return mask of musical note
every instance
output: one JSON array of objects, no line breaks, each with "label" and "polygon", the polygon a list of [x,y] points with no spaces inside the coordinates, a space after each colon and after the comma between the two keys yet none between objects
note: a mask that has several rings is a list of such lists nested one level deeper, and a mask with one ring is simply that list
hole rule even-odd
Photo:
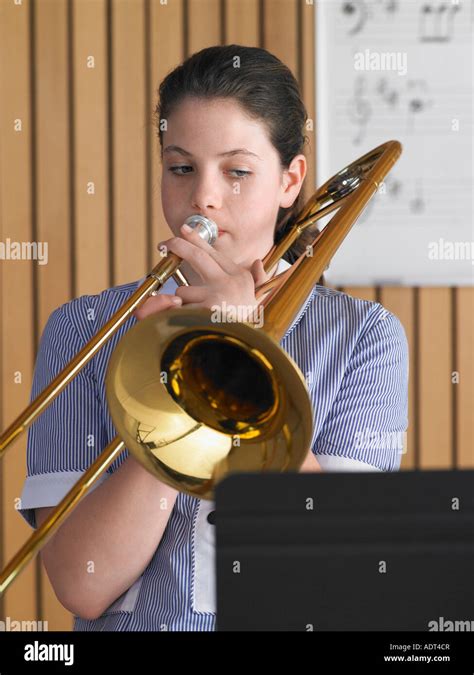
[{"label": "musical note", "polygon": [[422,180],[418,179],[416,182],[417,187],[415,187],[415,196],[409,201],[409,205],[410,211],[414,214],[422,214],[425,210],[425,201],[423,196],[422,185]]},{"label": "musical note", "polygon": [[386,102],[391,108],[396,107],[399,100],[399,94],[394,88],[390,88],[388,82],[387,78],[381,78],[376,86],[376,90],[384,102]]},{"label": "musical note", "polygon": [[[357,126],[357,131],[352,140],[354,145],[358,145],[366,138],[369,125],[381,124],[385,114],[384,110],[379,103],[380,100],[390,108],[390,120],[405,125],[407,134],[412,134],[417,130],[418,120],[433,104],[433,99],[430,94],[430,89],[424,79],[400,80],[395,80],[395,84],[391,83],[388,77],[381,77],[370,87],[366,75],[358,75],[353,82],[354,92],[353,97],[347,101],[347,115],[351,123]],[[396,85],[401,82],[398,88]]]},{"label": "musical note", "polygon": [[388,195],[389,199],[392,200],[397,201],[402,192],[402,181],[391,174],[388,174],[380,186],[377,194],[369,202],[358,220],[358,224],[366,224],[370,219],[371,213],[380,196],[384,195]]},{"label": "musical note", "polygon": [[386,14],[393,15],[399,8],[399,0],[372,0],[371,4],[368,0],[352,0],[343,3],[341,7],[342,13],[347,17],[353,18],[354,22],[353,26],[347,32],[348,35],[355,35],[361,32],[368,20],[374,18],[374,10],[385,10]]},{"label": "musical note", "polygon": [[348,32],[349,35],[354,35],[360,32],[366,23],[368,16],[368,8],[364,0],[351,0],[343,3],[341,10],[344,15],[350,17],[354,16],[356,20],[352,28]]},{"label": "musical note", "polygon": [[390,173],[384,180],[386,187],[387,194],[391,197],[389,198],[397,199],[400,194],[401,194],[402,190],[402,182],[397,178]]},{"label": "musical note", "polygon": [[416,117],[421,113],[423,113],[427,108],[433,104],[433,100],[428,98],[428,87],[425,81],[421,79],[417,80],[409,80],[407,83],[407,89],[410,90],[407,106],[408,119],[407,120],[407,130],[409,133],[413,133],[415,126]]},{"label": "musical note", "polygon": [[392,14],[396,12],[398,10],[399,6],[399,1],[397,0],[377,0],[377,2],[381,2],[385,9],[387,13]]},{"label": "musical note", "polygon": [[368,123],[372,114],[372,108],[367,95],[367,84],[364,76],[360,76],[355,79],[354,86],[355,90],[353,99],[349,100],[349,116],[354,123],[359,126],[359,130],[353,141],[354,144],[358,145],[364,138]]},{"label": "musical note", "polygon": [[440,3],[437,8],[430,4],[425,4],[420,8],[419,31],[419,38],[421,42],[447,42],[451,40],[453,36],[453,29],[454,17],[461,8],[459,4],[452,4],[448,6],[446,3]]}]

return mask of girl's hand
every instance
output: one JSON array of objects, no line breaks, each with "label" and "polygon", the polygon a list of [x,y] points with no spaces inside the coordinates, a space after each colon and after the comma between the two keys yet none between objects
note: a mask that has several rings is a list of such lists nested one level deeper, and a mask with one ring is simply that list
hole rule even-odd
[{"label": "girl's hand", "polygon": [[223,305],[243,308],[256,308],[258,304],[255,294],[255,287],[266,281],[269,276],[265,273],[262,261],[258,259],[254,261],[250,271],[243,267],[236,264],[227,255],[217,251],[200,237],[198,233],[184,224],[181,229],[182,237],[174,237],[159,243],[159,248],[163,247],[179,256],[189,264],[202,280],[202,285],[196,286],[181,286],[176,291],[176,296],[182,299],[184,305],[195,308],[206,308],[211,309],[216,306],[223,307]]}]

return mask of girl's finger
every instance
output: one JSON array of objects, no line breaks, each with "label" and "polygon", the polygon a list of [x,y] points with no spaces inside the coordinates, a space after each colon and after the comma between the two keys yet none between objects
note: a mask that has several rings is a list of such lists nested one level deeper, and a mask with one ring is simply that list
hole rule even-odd
[{"label": "girl's finger", "polygon": [[194,303],[199,303],[204,301],[207,295],[207,291],[205,286],[182,286],[177,288],[176,292],[176,296],[182,298],[183,304]]},{"label": "girl's finger", "polygon": [[195,229],[191,228],[187,225],[183,224],[181,231],[183,237],[188,241],[207,252],[213,259],[217,261],[221,268],[228,274],[234,274],[238,272],[238,267],[234,261],[223,253],[218,251],[202,238]]},{"label": "girl's finger", "polygon": [[187,262],[200,277],[203,282],[213,282],[223,277],[224,271],[217,261],[207,251],[191,242],[179,237],[175,237],[164,242],[160,242],[159,246],[165,245],[169,251],[177,255]]},{"label": "girl's finger", "polygon": [[252,265],[250,270],[254,279],[255,285],[258,286],[264,283],[271,276],[265,272],[264,266],[262,260],[256,259]]},{"label": "girl's finger", "polygon": [[137,309],[133,313],[136,319],[141,320],[152,314],[157,313],[166,309],[180,307],[182,304],[182,299],[174,295],[160,294],[155,296],[151,296]]}]

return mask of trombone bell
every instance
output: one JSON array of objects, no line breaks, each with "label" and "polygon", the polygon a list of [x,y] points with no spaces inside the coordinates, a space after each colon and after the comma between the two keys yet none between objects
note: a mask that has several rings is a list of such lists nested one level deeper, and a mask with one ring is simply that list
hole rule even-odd
[{"label": "trombone bell", "polygon": [[312,436],[312,409],[303,377],[293,361],[269,335],[244,323],[214,323],[209,310],[181,308],[150,316],[138,323],[125,334],[112,355],[106,377],[106,392],[111,416],[118,433],[131,453],[161,481],[179,490],[203,499],[213,499],[214,486],[224,476],[234,471],[257,472],[297,470],[308,452]]}]

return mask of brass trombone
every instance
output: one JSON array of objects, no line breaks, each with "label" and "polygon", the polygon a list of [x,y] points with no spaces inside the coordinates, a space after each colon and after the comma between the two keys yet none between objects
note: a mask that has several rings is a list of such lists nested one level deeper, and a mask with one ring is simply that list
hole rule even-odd
[{"label": "brass trombone", "polygon": [[[126,447],[147,470],[164,483],[195,497],[212,500],[215,485],[231,472],[298,470],[308,452],[312,436],[312,407],[303,375],[279,344],[351,227],[401,154],[401,144],[397,141],[388,141],[367,153],[336,174],[317,190],[302,210],[290,232],[264,259],[264,270],[270,271],[302,232],[324,216],[339,209],[306,252],[286,271],[261,285],[256,294],[264,313],[263,326],[258,328],[249,321],[229,323],[215,320],[210,310],[178,308],[147,317],[128,330],[112,354],[106,376],[106,393],[111,415],[118,435],[104,450],[0,574],[0,595],[53,534],[84,495]],[[130,298],[66,367],[11,425],[0,438],[0,457],[15,438],[30,425],[133,312],[172,275],[185,282],[178,269],[180,259],[172,254],[157,265]],[[200,223],[205,230],[210,221]],[[205,237],[212,243],[212,232]]]}]

